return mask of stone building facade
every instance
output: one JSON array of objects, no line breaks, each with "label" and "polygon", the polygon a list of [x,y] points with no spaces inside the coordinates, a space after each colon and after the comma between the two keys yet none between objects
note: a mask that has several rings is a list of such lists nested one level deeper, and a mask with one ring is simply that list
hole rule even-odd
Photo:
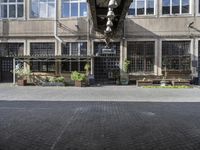
[{"label": "stone building facade", "polygon": [[86,0],[2,0],[0,3],[0,52],[1,59],[0,64],[0,82],[7,82],[12,81],[12,76],[13,59],[16,64],[21,63],[35,74],[50,75],[62,75],[68,78],[72,70],[84,71],[84,66],[87,62],[91,62],[91,72],[94,76],[96,81],[104,83],[114,83],[123,67],[124,60],[130,60],[129,73],[131,81],[144,78],[156,78],[165,75],[169,78],[179,78],[194,79],[198,77],[198,58],[200,42],[200,5],[198,0],[133,0],[124,23],[123,35],[111,40],[110,48],[113,52],[106,52],[104,48],[105,47],[104,36],[94,31],[91,17]]}]

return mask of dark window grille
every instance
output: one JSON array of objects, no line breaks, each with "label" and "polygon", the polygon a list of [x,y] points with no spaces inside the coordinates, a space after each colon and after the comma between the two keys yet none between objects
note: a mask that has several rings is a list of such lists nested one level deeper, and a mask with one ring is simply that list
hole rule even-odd
[{"label": "dark window grille", "polygon": [[23,54],[24,48],[24,44],[22,43],[0,43],[0,55],[3,56],[22,56]]},{"label": "dark window grille", "polygon": [[31,71],[34,72],[55,72],[55,61],[31,61],[30,66]]},{"label": "dark window grille", "polygon": [[162,43],[162,69],[165,69],[165,66],[168,71],[178,71],[176,70],[183,71],[190,71],[191,67],[191,63],[190,46],[190,42],[188,41],[165,41],[163,42]]},{"label": "dark window grille", "polygon": [[87,42],[72,42],[74,43],[70,43],[62,44],[62,55],[65,55],[70,56],[68,55],[75,56],[87,56]]},{"label": "dark window grille", "polygon": [[154,71],[154,59],[155,43],[150,41],[148,42],[138,41],[136,42],[128,42],[128,44],[127,49],[128,49],[127,53],[128,53],[127,57],[131,62],[129,69],[129,71],[134,73],[141,72],[150,73]]},{"label": "dark window grille", "polygon": [[62,64],[62,72],[66,72],[77,71],[81,71],[81,72],[85,71],[84,68],[84,67],[87,62],[86,60],[78,59],[71,59],[67,61],[63,61]]},{"label": "dark window grille", "polygon": [[55,54],[55,43],[31,43],[30,46],[30,55],[33,56],[54,56]]},{"label": "dark window grille", "polygon": [[67,44],[62,44],[62,55],[70,55],[70,43],[65,43]]}]

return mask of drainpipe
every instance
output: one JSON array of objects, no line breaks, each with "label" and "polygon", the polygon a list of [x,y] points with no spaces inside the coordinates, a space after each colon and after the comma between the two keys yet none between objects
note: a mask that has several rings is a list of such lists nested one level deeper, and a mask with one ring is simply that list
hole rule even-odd
[{"label": "drainpipe", "polygon": [[55,39],[62,43],[63,43],[63,41],[60,37],[59,38],[57,34],[58,32],[57,26],[58,14],[58,0],[55,0],[55,9],[54,22],[54,35]]}]

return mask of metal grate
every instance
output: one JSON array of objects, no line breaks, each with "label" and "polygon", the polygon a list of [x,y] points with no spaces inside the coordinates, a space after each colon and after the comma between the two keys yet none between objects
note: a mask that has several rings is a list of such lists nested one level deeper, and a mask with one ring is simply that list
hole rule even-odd
[{"label": "metal grate", "polygon": [[129,71],[135,73],[139,72],[143,72],[147,73],[155,71],[154,70],[154,59],[155,43],[150,41],[148,42],[140,41],[136,41],[138,42],[128,42],[127,49],[128,49],[127,52],[128,53],[127,57],[131,62],[129,69]]},{"label": "metal grate", "polygon": [[48,55],[53,56],[55,55],[55,43],[31,43],[30,46],[30,55],[33,56],[50,56]]},{"label": "metal grate", "polygon": [[22,43],[0,43],[0,56],[22,56],[23,54],[24,48],[24,44]]},{"label": "metal grate", "polygon": [[183,71],[190,71],[191,69],[190,65],[191,65],[190,45],[190,42],[188,41],[164,41],[162,44],[162,69],[166,68],[168,71],[178,71],[176,70]]},{"label": "metal grate", "polygon": [[120,43],[110,43],[109,48],[113,49],[115,51],[113,54],[113,50],[109,55],[109,53],[105,54],[102,53],[102,49],[106,48],[105,47],[105,43],[99,42],[101,43],[95,42],[94,45],[94,51],[96,56],[94,60],[94,70],[95,80],[102,83],[107,84],[111,83],[112,85],[118,79],[120,71],[119,65],[120,57]]}]

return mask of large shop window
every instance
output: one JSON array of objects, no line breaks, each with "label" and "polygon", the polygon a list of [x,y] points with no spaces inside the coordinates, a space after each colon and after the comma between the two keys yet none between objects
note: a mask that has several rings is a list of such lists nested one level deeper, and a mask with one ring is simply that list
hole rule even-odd
[{"label": "large shop window", "polygon": [[22,43],[0,43],[0,56],[22,56],[23,54],[24,48],[24,44]]},{"label": "large shop window", "polygon": [[162,0],[162,14],[166,15],[165,14],[171,15],[176,14],[190,14],[190,0]]},{"label": "large shop window", "polygon": [[189,71],[191,70],[190,66],[191,62],[190,47],[190,42],[188,41],[166,41],[162,42],[162,69],[167,69],[167,71]]},{"label": "large shop window", "polygon": [[30,15],[31,18],[53,18],[55,15],[55,0],[31,0],[30,2],[31,6],[31,10]]},{"label": "large shop window", "polygon": [[63,61],[62,64],[62,72],[66,72],[77,71],[81,71],[81,72],[85,71],[84,68],[85,64],[86,66],[87,61],[86,60],[78,59],[71,59],[67,61]]},{"label": "large shop window", "polygon": [[43,60],[45,61],[31,61],[30,64],[30,70],[33,72],[55,72],[55,61],[47,61]]},{"label": "large shop window", "polygon": [[127,45],[128,52],[127,50],[128,54],[127,57],[131,62],[130,66],[129,71],[133,73],[153,73],[154,69],[154,56],[155,46],[155,42],[147,41],[149,42],[138,41],[136,42],[128,42],[128,47]]},{"label": "large shop window", "polygon": [[24,15],[24,0],[0,0],[0,17],[3,18],[22,18]]},{"label": "large shop window", "polygon": [[138,15],[154,15],[155,13],[155,0],[133,0],[133,1],[129,9],[128,14],[129,15],[137,16]]},{"label": "large shop window", "polygon": [[30,43],[30,55],[33,56],[50,56],[48,55],[53,56],[55,55],[55,43]]},{"label": "large shop window", "polygon": [[62,44],[62,55],[73,56],[87,56],[87,42],[74,42],[70,43]]},{"label": "large shop window", "polygon": [[87,16],[87,4],[86,0],[62,0],[62,17],[65,18],[72,17],[76,17]]}]

